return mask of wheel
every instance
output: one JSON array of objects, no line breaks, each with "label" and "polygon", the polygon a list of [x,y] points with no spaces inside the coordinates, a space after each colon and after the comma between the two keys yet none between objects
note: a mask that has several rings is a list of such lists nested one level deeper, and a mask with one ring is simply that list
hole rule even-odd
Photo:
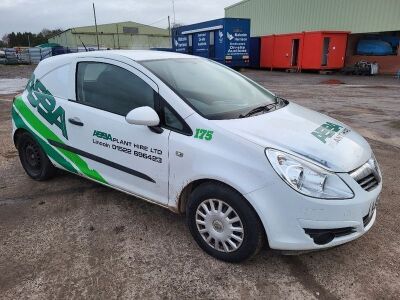
[{"label": "wheel", "polygon": [[27,132],[23,132],[19,137],[17,146],[21,163],[24,169],[29,176],[33,179],[40,181],[48,179],[54,176],[56,172],[56,169],[46,155],[37,141]]},{"label": "wheel", "polygon": [[202,249],[212,256],[218,259],[229,262],[240,262],[249,258],[254,255],[261,249],[264,239],[264,231],[258,216],[243,196],[236,191],[222,184],[209,183],[205,183],[196,188],[189,197],[187,204],[187,223],[190,231],[195,240]]}]

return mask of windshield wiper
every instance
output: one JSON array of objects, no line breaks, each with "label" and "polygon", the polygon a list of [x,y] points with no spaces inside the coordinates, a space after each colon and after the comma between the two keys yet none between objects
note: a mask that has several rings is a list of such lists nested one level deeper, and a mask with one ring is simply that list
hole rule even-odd
[{"label": "windshield wiper", "polygon": [[275,97],[274,97],[276,102],[275,103],[275,104],[279,104],[281,105],[285,103],[286,100],[287,102],[287,100],[279,96],[275,95]]},{"label": "windshield wiper", "polygon": [[245,114],[241,114],[240,113],[239,118],[244,118],[248,117],[257,113],[263,112],[267,112],[272,109],[273,106],[277,105],[277,102],[273,103],[272,103],[265,105],[259,106],[249,111],[249,112]]}]

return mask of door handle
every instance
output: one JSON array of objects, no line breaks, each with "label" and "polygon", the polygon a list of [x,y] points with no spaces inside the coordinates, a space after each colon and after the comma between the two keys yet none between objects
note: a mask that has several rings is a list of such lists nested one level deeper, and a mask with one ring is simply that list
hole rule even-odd
[{"label": "door handle", "polygon": [[78,126],[84,126],[84,123],[79,120],[81,119],[77,118],[69,118],[68,121],[72,124]]}]

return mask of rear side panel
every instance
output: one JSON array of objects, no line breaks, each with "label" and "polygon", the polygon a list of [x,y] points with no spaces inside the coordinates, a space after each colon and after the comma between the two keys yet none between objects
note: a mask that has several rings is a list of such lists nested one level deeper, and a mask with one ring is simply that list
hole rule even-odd
[{"label": "rear side panel", "polygon": [[[88,165],[88,164],[83,158],[76,154],[63,149],[53,147],[48,141],[51,140],[61,144],[67,144],[69,138],[66,123],[65,112],[63,104],[66,99],[62,99],[53,95],[45,85],[36,77],[37,73],[36,69],[23,94],[15,98],[12,109],[12,117],[15,129],[21,129],[26,130],[34,136],[53,163],[59,167],[74,173],[80,174],[103,184],[107,184],[107,182],[99,172]],[[62,76],[69,77],[68,71]],[[52,79],[57,82],[57,77]],[[51,84],[51,80],[47,83]]]}]

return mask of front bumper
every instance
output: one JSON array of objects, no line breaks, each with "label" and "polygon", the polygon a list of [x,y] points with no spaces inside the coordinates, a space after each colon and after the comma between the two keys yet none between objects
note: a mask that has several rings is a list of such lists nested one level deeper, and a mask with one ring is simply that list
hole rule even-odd
[{"label": "front bumper", "polygon": [[[337,174],[347,183],[354,192],[354,198],[345,200],[325,200],[308,197],[296,192],[278,178],[265,187],[245,195],[249,202],[253,205],[263,224],[268,238],[269,245],[272,249],[283,250],[312,250],[333,247],[353,240],[363,235],[373,226],[377,213],[375,207],[382,188],[382,182],[374,189],[368,192],[361,188],[359,184],[348,174]],[[321,233],[326,235],[321,237]],[[325,233],[330,233],[330,236]]]}]

